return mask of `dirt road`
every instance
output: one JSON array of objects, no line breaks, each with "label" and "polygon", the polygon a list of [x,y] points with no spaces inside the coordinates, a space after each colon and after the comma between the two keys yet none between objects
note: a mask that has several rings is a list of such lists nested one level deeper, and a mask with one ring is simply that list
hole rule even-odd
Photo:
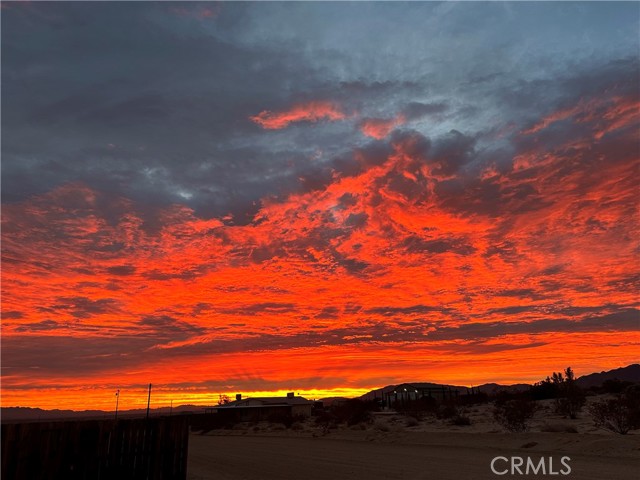
[{"label": "dirt road", "polygon": [[[530,435],[523,437],[496,435],[450,435],[432,437],[407,435],[381,442],[356,439],[262,436],[213,436],[191,435],[189,449],[188,480],[214,479],[219,480],[399,479],[475,480],[509,478],[565,478],[573,480],[634,480],[640,477],[640,439],[600,438],[581,439],[579,435]],[[491,461],[495,456],[533,458],[537,463],[540,457],[553,457],[555,471],[561,470],[560,457],[569,455],[572,472],[568,475],[531,475],[495,475],[490,468]],[[504,470],[506,463],[499,460],[496,466]],[[523,448],[529,442],[537,445]]]}]

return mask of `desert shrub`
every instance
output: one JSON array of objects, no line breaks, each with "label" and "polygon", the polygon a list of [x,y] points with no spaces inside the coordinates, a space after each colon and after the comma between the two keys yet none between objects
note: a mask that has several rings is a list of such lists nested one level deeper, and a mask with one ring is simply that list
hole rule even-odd
[{"label": "desert shrub", "polygon": [[509,431],[514,432],[523,432],[529,430],[529,422],[532,419],[536,409],[536,404],[526,396],[520,395],[510,395],[498,395],[495,404],[493,414],[495,421]]},{"label": "desert shrub", "polygon": [[640,388],[635,388],[632,386],[614,398],[594,403],[589,409],[592,416],[597,427],[606,429],[623,435],[636,428],[640,428]]},{"label": "desert shrub", "polygon": [[407,417],[405,422],[405,426],[408,427],[412,427],[420,425],[419,424],[419,420],[414,417]]},{"label": "desert shrub", "polygon": [[324,433],[327,433],[331,428],[335,428],[338,424],[338,420],[334,414],[327,410],[318,410],[315,415],[315,424],[320,427],[321,427]]},{"label": "desert shrub", "polygon": [[294,414],[292,418],[295,424],[295,422],[301,423],[303,423],[306,421],[307,417],[303,415],[299,414],[296,414],[295,416]]},{"label": "desert shrub", "polygon": [[367,402],[357,399],[353,399],[347,401],[342,404],[334,406],[330,409],[331,412],[339,423],[345,423],[349,426],[361,423],[365,423],[371,421],[371,412],[377,410],[378,406],[375,402]]},{"label": "desert shrub", "polygon": [[611,379],[604,381],[600,390],[604,393],[618,394],[623,392],[626,388],[631,386],[633,382],[623,381],[620,380],[616,378],[615,379]]},{"label": "desert shrub", "polygon": [[451,423],[452,425],[463,426],[467,426],[471,425],[471,421],[469,417],[464,415],[458,414],[452,418]]},{"label": "desert shrub", "polygon": [[558,388],[557,384],[553,382],[551,378],[547,375],[546,379],[536,383],[530,388],[529,393],[533,400],[538,400],[553,399],[557,398],[557,394]]},{"label": "desert shrub", "polygon": [[529,391],[529,396],[534,400],[555,399],[555,412],[563,416],[575,419],[583,407],[586,401],[586,396],[583,390],[576,384],[574,372],[569,366],[564,372],[553,372],[552,376],[534,384]]},{"label": "desert shrub", "polygon": [[576,419],[579,413],[585,404],[586,398],[582,391],[576,391],[571,393],[570,393],[563,397],[556,399],[555,406],[555,412],[566,418]]},{"label": "desert shrub", "polygon": [[560,374],[554,374],[554,381],[557,386],[557,397],[555,401],[555,409],[557,413],[575,420],[586,402],[586,397],[583,390],[576,384],[574,373],[569,366],[565,371],[564,377]]},{"label": "desert shrub", "polygon": [[446,403],[439,408],[438,413],[438,418],[446,419],[450,419],[456,417],[459,413],[457,408],[455,404],[451,403]]},{"label": "desert shrub", "polygon": [[640,406],[640,383],[630,385],[623,390],[623,394],[628,400],[636,405]]},{"label": "desert shrub", "polygon": [[374,429],[378,431],[385,432],[389,432],[390,430],[390,428],[388,424],[384,422],[380,421],[376,421],[374,424]]},{"label": "desert shrub", "polygon": [[429,415],[435,415],[438,410],[438,403],[436,399],[432,397],[425,397],[427,396],[417,399],[407,400],[395,402],[393,406],[396,411],[400,413],[414,417],[419,420],[420,420]]}]

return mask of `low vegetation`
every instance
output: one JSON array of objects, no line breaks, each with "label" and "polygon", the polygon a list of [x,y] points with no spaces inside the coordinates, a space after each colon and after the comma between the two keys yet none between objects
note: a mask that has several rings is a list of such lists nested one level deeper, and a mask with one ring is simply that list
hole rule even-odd
[{"label": "low vegetation", "polygon": [[471,425],[471,421],[469,417],[465,415],[461,414],[458,414],[451,419],[451,423],[452,425],[461,426],[469,426]]},{"label": "low vegetation", "polygon": [[547,376],[546,379],[533,385],[530,391],[530,396],[534,400],[554,399],[555,412],[566,418],[576,419],[586,402],[586,396],[583,390],[576,384],[574,371],[569,366],[563,373],[554,371],[551,377]]},{"label": "low vegetation", "polygon": [[530,422],[533,417],[537,407],[534,401],[524,394],[509,394],[506,392],[501,392],[496,399],[493,414],[495,421],[507,430],[511,432],[523,432],[529,430]]},{"label": "low vegetation", "polygon": [[627,386],[624,391],[613,398],[597,402],[591,405],[589,410],[597,427],[609,430],[623,435],[634,429],[640,428],[640,385]]},{"label": "low vegetation", "polygon": [[[374,413],[384,408],[380,400],[366,401],[359,399],[343,400],[324,407],[320,405],[314,408],[312,419],[294,418],[287,414],[274,413],[263,421],[267,429],[288,429],[301,431],[309,427],[322,430],[326,435],[330,430],[346,426],[353,430],[373,428],[377,432],[385,432],[392,428],[409,428],[420,427],[422,421],[429,419],[439,425],[468,426],[478,421],[478,412],[482,410],[481,403],[493,402],[493,420],[509,432],[524,432],[529,431],[536,411],[543,422],[538,430],[553,433],[578,433],[577,424],[560,420],[559,416],[572,421],[580,415],[586,404],[587,395],[592,397],[589,413],[597,427],[621,434],[640,428],[640,384],[615,379],[605,381],[601,386],[591,387],[586,391],[579,386],[572,369],[568,367],[562,372],[555,372],[526,391],[503,390],[491,395],[478,391],[445,399],[438,399],[428,396],[416,399],[404,398],[391,406],[401,417],[375,418]],[[210,430],[234,428],[234,419],[216,415],[195,415],[193,429],[205,432]],[[604,399],[595,402],[594,395],[605,395]],[[219,404],[225,404],[229,400],[221,397]],[[257,428],[256,422],[249,422],[255,432]]]}]

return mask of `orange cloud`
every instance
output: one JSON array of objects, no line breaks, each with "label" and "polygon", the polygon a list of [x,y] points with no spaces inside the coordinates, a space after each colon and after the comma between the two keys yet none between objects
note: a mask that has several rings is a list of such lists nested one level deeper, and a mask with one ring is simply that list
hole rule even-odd
[{"label": "orange cloud", "polygon": [[361,123],[360,128],[363,134],[365,135],[379,140],[384,138],[397,127],[405,123],[406,119],[404,115],[399,115],[391,119],[372,118],[364,119]]},{"label": "orange cloud", "polygon": [[[640,233],[637,199],[637,154],[628,145],[637,145],[634,110],[628,102],[613,100],[603,105],[603,115],[574,114],[584,129],[553,148],[537,143],[515,156],[513,169],[491,168],[474,177],[457,173],[443,180],[432,172],[426,140],[418,134],[395,138],[382,158],[370,159],[371,150],[358,151],[359,174],[335,177],[326,187],[278,200],[265,198],[253,223],[231,226],[218,219],[203,219],[182,204],[158,211],[151,228],[129,199],[109,196],[82,185],[67,185],[28,200],[2,206],[3,404],[65,408],[112,407],[113,390],[122,388],[121,409],[144,405],[144,385],[153,382],[155,402],[215,403],[218,393],[299,391],[314,396],[361,393],[372,387],[413,379],[459,383],[534,381],[569,364],[580,374],[622,366],[636,360],[640,335],[637,331],[637,239]],[[626,136],[592,134],[598,132],[627,132]],[[451,142],[467,141],[454,135]]]},{"label": "orange cloud", "polygon": [[320,120],[328,120],[333,121],[345,119],[347,117],[336,104],[326,101],[313,101],[296,105],[286,111],[280,112],[262,111],[258,115],[250,117],[252,121],[258,124],[265,129],[282,129],[287,127],[290,123],[303,121],[316,122]]}]

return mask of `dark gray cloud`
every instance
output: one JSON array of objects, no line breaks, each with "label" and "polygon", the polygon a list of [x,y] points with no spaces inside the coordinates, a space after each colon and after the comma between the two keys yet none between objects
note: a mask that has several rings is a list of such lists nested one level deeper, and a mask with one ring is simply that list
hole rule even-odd
[{"label": "dark gray cloud", "polygon": [[[56,321],[48,319],[37,322],[22,324],[15,328],[15,332],[33,332],[55,330],[62,327]],[[4,313],[2,317],[5,317]]]},{"label": "dark gray cloud", "polygon": [[[529,321],[499,322],[468,322],[455,327],[418,318],[414,320],[401,320],[394,323],[370,321],[339,328],[327,328],[321,325],[304,332],[290,335],[261,333],[253,335],[249,330],[240,338],[205,337],[215,329],[204,329],[166,315],[155,315],[142,318],[134,329],[128,329],[129,334],[111,338],[98,336],[78,337],[55,335],[33,335],[39,331],[54,331],[63,326],[50,320],[24,325],[20,332],[32,332],[29,336],[17,335],[3,340],[3,367],[24,373],[36,367],[40,375],[81,374],[96,373],[129,366],[133,354],[142,363],[196,355],[262,351],[325,345],[343,345],[374,342],[407,343],[453,340],[463,342],[458,345],[430,345],[430,348],[462,353],[469,352],[481,353],[533,347],[544,343],[538,342],[522,345],[501,344],[485,345],[486,340],[507,335],[565,332],[637,331],[639,311],[633,307],[599,315],[587,315],[581,319],[541,318]],[[379,314],[386,317],[438,313],[452,313],[448,308],[416,305],[409,307],[377,307],[369,309],[364,313]],[[200,341],[170,346],[169,342],[201,336]],[[330,319],[335,312],[330,307],[321,311],[319,315]],[[49,353],[42,357],[43,350]]]},{"label": "dark gray cloud", "polygon": [[120,265],[118,266],[108,267],[105,272],[112,275],[121,276],[126,276],[133,275],[136,271],[135,266],[131,265]]},{"label": "dark gray cloud", "polygon": [[339,309],[336,307],[330,306],[328,307],[324,307],[319,313],[314,316],[314,318],[319,319],[335,319],[339,318]]},{"label": "dark gray cloud", "polygon": [[[263,198],[320,188],[330,182],[333,170],[349,176],[383,160],[391,149],[386,141],[369,144],[357,134],[356,117],[340,122],[290,126],[286,132],[262,130],[248,118],[264,110],[283,111],[298,103],[321,100],[337,101],[346,114],[389,118],[402,113],[414,128],[433,140],[432,158],[443,175],[458,173],[472,162],[495,156],[495,152],[480,152],[488,114],[505,122],[529,117],[534,121],[544,109],[568,104],[581,94],[598,92],[612,82],[631,90],[637,77],[637,62],[628,59],[604,64],[600,59],[612,57],[610,37],[606,25],[615,24],[617,32],[634,32],[633,5],[604,11],[596,4],[577,12],[576,7],[499,6],[415,4],[358,6],[349,4],[301,5],[285,9],[278,4],[227,3],[204,16],[200,4],[142,3],[55,3],[8,4],[2,15],[3,201],[17,201],[68,182],[79,182],[110,194],[135,199],[146,220],[156,207],[180,202],[206,216],[232,214],[237,225],[251,221]],[[492,212],[494,188],[489,181],[471,185],[464,179],[463,186],[475,191],[473,204]],[[452,37],[464,24],[469,48],[458,50],[456,61],[448,61]],[[544,62],[552,49],[554,56],[580,66],[579,75],[570,75],[566,68]],[[477,18],[505,19],[501,33],[481,28]],[[614,52],[621,58],[633,43],[622,34]],[[592,51],[578,58],[570,46],[586,40]],[[404,29],[379,29],[380,22],[403,21]],[[482,44],[493,53],[491,61],[473,46]],[[440,186],[439,193],[457,194],[455,186]],[[524,31],[531,43],[519,47]],[[427,150],[417,143],[416,156]],[[536,193],[521,191],[513,195],[530,196]],[[370,31],[380,31],[380,37],[371,38]]]},{"label": "dark gray cloud", "polygon": [[[10,9],[3,17],[3,111],[8,141],[3,142],[5,200],[16,200],[66,182],[82,182],[94,188],[120,194],[150,204],[186,203],[205,213],[221,214],[244,210],[256,200],[282,188],[286,192],[295,189],[298,177],[307,167],[311,150],[266,138],[248,118],[266,107],[283,106],[293,99],[281,96],[280,82],[283,77],[312,79],[296,87],[297,91],[314,90],[321,81],[297,51],[286,53],[256,46],[250,48],[228,43],[211,34],[174,32],[157,19],[172,15],[161,5],[96,5],[94,10],[70,3]],[[42,43],[25,41],[29,36],[50,42],[43,50]],[[267,141],[275,148],[263,148]]]},{"label": "dark gray cloud", "polygon": [[[438,327],[427,335],[429,340],[481,339],[496,337],[503,335],[522,334],[532,334],[554,332],[573,332],[636,331],[638,327],[640,310],[631,308],[622,310],[609,314],[588,316],[580,320],[571,320],[559,318],[549,318],[526,321],[507,322],[503,321],[482,323],[478,322],[472,322],[454,327]],[[499,312],[506,314],[517,313],[528,310],[515,307],[513,311]]]},{"label": "dark gray cloud", "polygon": [[51,313],[68,311],[74,318],[83,319],[95,316],[118,311],[119,303],[116,299],[105,298],[94,300],[86,297],[78,296],[76,297],[59,297],[55,300],[59,302],[48,307],[40,307],[41,312],[49,312]]},{"label": "dark gray cloud", "polygon": [[452,130],[445,136],[440,139],[434,146],[430,156],[433,162],[437,163],[437,168],[434,169],[435,173],[449,176],[457,172],[463,166],[471,161],[475,155],[475,139],[463,134],[456,130]]},{"label": "dark gray cloud", "polygon": [[445,307],[424,305],[415,305],[407,307],[401,307],[383,306],[370,308],[364,311],[367,313],[374,314],[379,314],[385,316],[390,316],[414,314],[422,314],[435,312],[440,313],[452,313],[451,309]]},{"label": "dark gray cloud", "polygon": [[532,297],[538,294],[532,289],[526,289],[520,288],[522,289],[508,289],[497,291],[499,292],[494,292],[494,296],[509,297]]},{"label": "dark gray cloud", "polygon": [[292,303],[278,302],[264,302],[253,304],[241,305],[236,308],[229,308],[217,309],[218,312],[227,315],[240,315],[244,316],[259,313],[274,313],[272,314],[292,312],[296,310],[296,305]]},{"label": "dark gray cloud", "polygon": [[175,341],[185,339],[190,337],[204,334],[206,329],[189,324],[188,322],[182,321],[167,315],[151,315],[143,318],[136,323],[140,327],[139,334],[146,336],[150,336],[155,339],[165,339]]},{"label": "dark gray cloud", "polygon": [[408,120],[416,120],[428,115],[431,115],[443,113],[449,109],[448,105],[444,102],[427,104],[429,103],[411,102],[402,109],[402,113],[406,118]]}]

